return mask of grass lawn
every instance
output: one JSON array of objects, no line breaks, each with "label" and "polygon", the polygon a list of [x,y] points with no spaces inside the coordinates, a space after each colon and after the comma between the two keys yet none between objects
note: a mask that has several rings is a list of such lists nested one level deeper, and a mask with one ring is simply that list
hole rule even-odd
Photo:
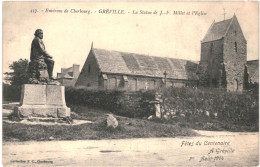
[{"label": "grass lawn", "polygon": [[184,128],[190,128],[198,130],[218,131],[222,131],[241,132],[257,132],[259,131],[259,127],[258,123],[251,122],[247,122],[242,124],[237,124],[228,120],[222,119],[224,118],[218,118],[220,119],[208,117],[204,115],[191,115],[191,116],[183,118],[184,117],[178,117],[167,120],[161,119],[152,120],[155,122],[162,123],[166,124],[177,125]]},{"label": "grass lawn", "polygon": [[91,124],[85,124],[69,126],[63,125],[31,125],[19,123],[11,123],[3,122],[3,141],[30,141],[34,140],[39,141],[43,141],[50,140],[50,137],[54,138],[54,140],[80,140],[91,139],[95,140],[104,139],[113,139],[136,138],[163,137],[191,136],[199,135],[191,129],[185,127],[181,127],[177,124],[175,125],[171,124],[167,124],[159,122],[142,119],[130,118],[119,116],[114,115],[117,119],[120,125],[115,129],[106,127],[106,118],[108,113],[105,111],[83,107],[71,107],[71,108],[73,112],[71,116],[74,119],[88,120],[94,122]]}]

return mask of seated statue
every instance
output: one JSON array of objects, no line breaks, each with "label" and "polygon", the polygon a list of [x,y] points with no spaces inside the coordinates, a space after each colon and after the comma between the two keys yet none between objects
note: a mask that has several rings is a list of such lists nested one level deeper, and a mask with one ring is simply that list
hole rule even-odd
[{"label": "seated statue", "polygon": [[31,47],[30,59],[29,68],[28,73],[29,71],[30,80],[29,78],[29,83],[33,83],[38,84],[44,83],[48,84],[52,79],[53,81],[53,72],[54,62],[52,58],[53,57],[49,55],[45,49],[45,46],[42,40],[43,38],[43,32],[41,29],[37,29],[35,32],[35,37],[32,42]]}]

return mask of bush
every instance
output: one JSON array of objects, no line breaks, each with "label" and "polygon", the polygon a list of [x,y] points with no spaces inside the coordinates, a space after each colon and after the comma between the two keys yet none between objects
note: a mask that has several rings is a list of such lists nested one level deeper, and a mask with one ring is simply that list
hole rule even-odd
[{"label": "bush", "polygon": [[78,89],[70,87],[67,87],[65,93],[66,101],[68,105],[79,105],[83,106],[96,107],[107,110],[115,114],[130,117],[137,117],[141,118],[143,117],[147,117],[154,114],[153,110],[153,106],[149,103],[150,101],[154,100],[155,95],[155,91],[140,92],[128,93],[120,91],[89,90],[83,89]]},{"label": "bush", "polygon": [[10,85],[3,83],[3,100],[6,101],[18,101],[20,100],[21,92],[21,86]]},{"label": "bush", "polygon": [[242,93],[240,92],[227,92],[222,90],[216,89],[208,90],[210,89],[198,89],[186,88],[168,88],[162,92],[162,97],[164,101],[163,107],[167,110],[168,108],[173,109],[178,113],[182,113],[187,115],[191,114],[190,119],[194,118],[194,115],[203,115],[207,110],[213,118],[213,113],[217,113],[219,118],[224,121],[227,121],[233,124],[240,125],[255,126],[258,122],[258,115],[259,101],[258,92],[247,91]]},{"label": "bush", "polygon": [[[258,92],[249,91],[241,93],[235,92],[227,92],[223,90],[213,89],[214,90],[204,89],[195,89],[182,87],[184,88],[168,88],[160,92],[162,100],[161,106],[161,110],[171,118],[172,115],[173,122],[179,122],[181,126],[194,125],[197,123],[202,123],[203,127],[209,127],[206,129],[215,129],[220,125],[219,129],[222,128],[228,130],[232,127],[236,127],[238,129],[244,127],[254,129],[258,129],[258,115],[259,101]],[[66,100],[68,105],[72,105],[96,107],[109,111],[115,114],[135,118],[140,118],[147,117],[151,115],[155,115],[154,106],[150,102],[155,100],[156,91],[136,92],[129,93],[120,91],[92,91],[84,89],[66,88]],[[217,123],[214,115],[214,114],[217,113]],[[215,124],[208,124],[209,121]],[[209,113],[209,117],[204,114]],[[184,113],[185,117],[182,117]]]}]

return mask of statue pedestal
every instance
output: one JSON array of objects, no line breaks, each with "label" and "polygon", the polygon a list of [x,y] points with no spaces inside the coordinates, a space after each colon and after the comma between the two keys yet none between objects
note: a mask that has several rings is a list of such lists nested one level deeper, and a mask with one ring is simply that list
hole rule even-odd
[{"label": "statue pedestal", "polygon": [[28,84],[24,84],[22,88],[20,103],[20,106],[16,107],[15,106],[14,113],[15,115],[21,118],[36,117],[41,117],[62,118],[69,117],[70,115],[70,110],[71,109],[66,106],[65,97],[65,91],[64,86],[54,85],[48,85]]}]

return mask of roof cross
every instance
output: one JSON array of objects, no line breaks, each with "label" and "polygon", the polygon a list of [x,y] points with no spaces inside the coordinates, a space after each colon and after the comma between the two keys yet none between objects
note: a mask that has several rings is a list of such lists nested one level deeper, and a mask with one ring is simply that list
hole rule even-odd
[{"label": "roof cross", "polygon": [[168,74],[166,71],[163,73],[165,77],[165,79]]},{"label": "roof cross", "polygon": [[225,14],[226,16],[225,8],[223,8],[224,12],[223,14],[224,16],[224,21],[225,19]]}]

